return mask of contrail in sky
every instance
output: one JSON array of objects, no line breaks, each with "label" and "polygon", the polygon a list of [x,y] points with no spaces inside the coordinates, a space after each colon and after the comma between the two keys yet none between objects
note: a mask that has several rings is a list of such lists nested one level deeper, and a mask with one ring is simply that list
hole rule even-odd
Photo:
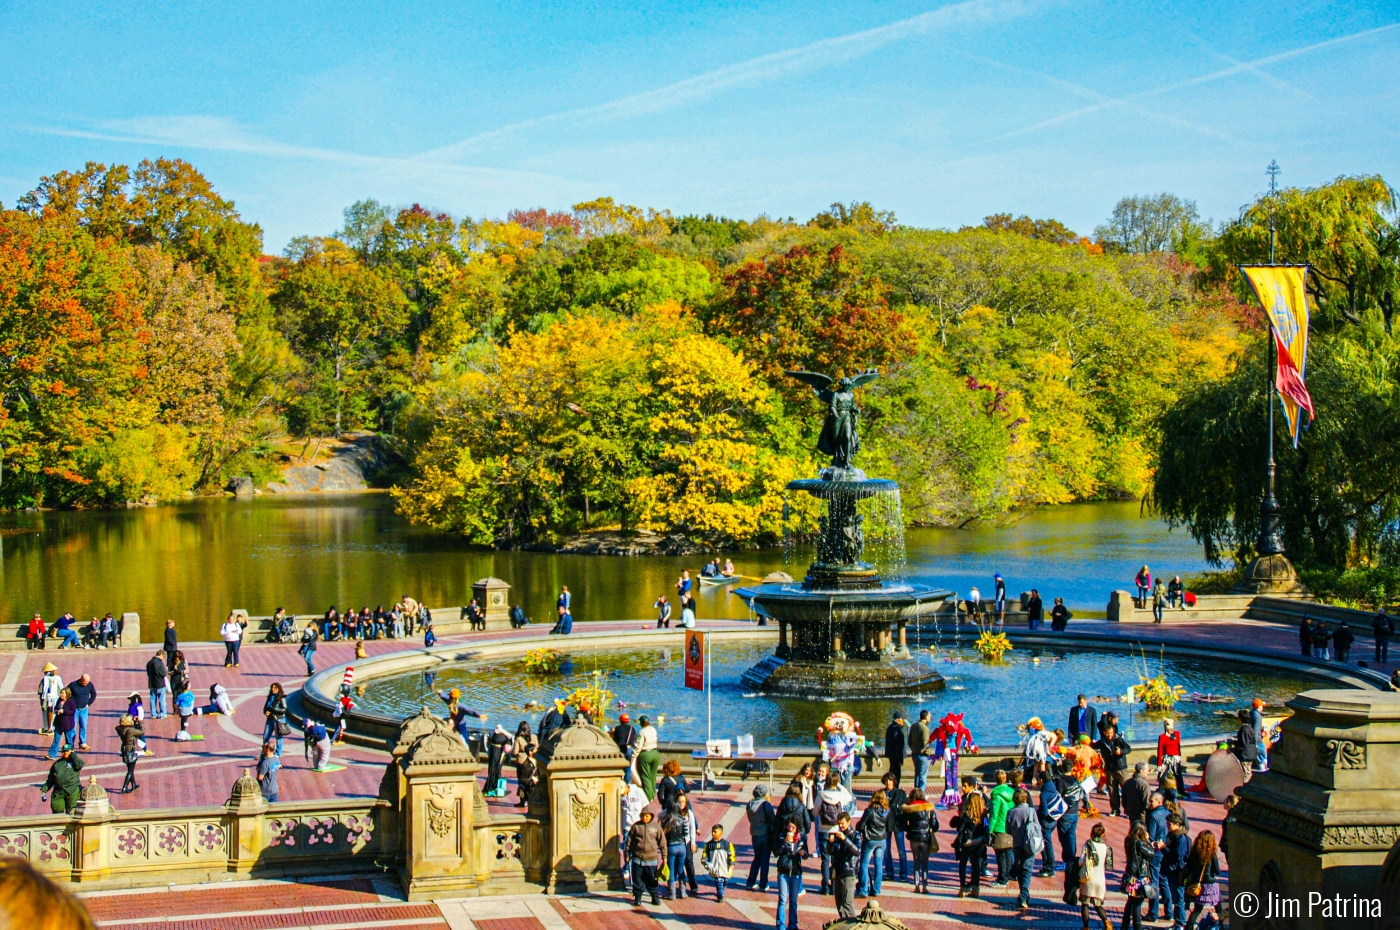
[{"label": "contrail in sky", "polygon": [[967,0],[888,24],[840,36],[824,39],[793,49],[762,55],[647,91],[599,105],[571,109],[512,123],[424,153],[421,158],[436,160],[451,159],[468,152],[481,143],[520,130],[569,119],[588,118],[625,118],[660,112],[725,90],[807,70],[842,64],[890,44],[915,36],[927,35],[954,26],[1005,21],[1030,15],[1048,4],[1042,0]]}]

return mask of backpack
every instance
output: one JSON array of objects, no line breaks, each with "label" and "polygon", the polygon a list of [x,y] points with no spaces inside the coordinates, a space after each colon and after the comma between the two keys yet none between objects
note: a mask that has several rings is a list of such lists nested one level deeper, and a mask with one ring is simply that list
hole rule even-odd
[{"label": "backpack", "polygon": [[843,805],[823,799],[820,804],[819,811],[819,822],[822,827],[832,827],[836,826],[839,816],[844,810]]},{"label": "backpack", "polygon": [[1027,838],[1029,842],[1029,848],[1032,856],[1040,855],[1043,852],[1045,843],[1042,831],[1039,823],[1037,819],[1033,818],[1027,823]]},{"label": "backpack", "polygon": [[1068,810],[1068,805],[1063,796],[1057,794],[1052,802],[1046,806],[1046,813],[1053,821],[1059,821]]}]

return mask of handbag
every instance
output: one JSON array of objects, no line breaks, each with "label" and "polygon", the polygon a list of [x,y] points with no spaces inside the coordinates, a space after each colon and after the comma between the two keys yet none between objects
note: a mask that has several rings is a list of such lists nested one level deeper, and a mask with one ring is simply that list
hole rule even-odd
[{"label": "handbag", "polygon": [[1203,877],[1207,867],[1203,862],[1196,882],[1185,885],[1183,890],[1185,899],[1194,899],[1201,896],[1203,889]]},{"label": "handbag", "polygon": [[993,850],[1004,851],[1012,849],[1014,845],[1014,838],[1008,833],[994,833],[991,838]]},{"label": "handbag", "polygon": [[287,737],[292,733],[292,729],[289,723],[283,720],[276,721],[275,729],[276,733],[279,737]]}]

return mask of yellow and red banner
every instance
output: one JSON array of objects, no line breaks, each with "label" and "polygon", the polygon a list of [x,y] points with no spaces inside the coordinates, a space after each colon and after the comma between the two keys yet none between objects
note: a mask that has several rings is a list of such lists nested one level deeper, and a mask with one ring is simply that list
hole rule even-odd
[{"label": "yellow and red banner", "polygon": [[704,633],[694,630],[687,630],[685,634],[684,688],[705,691],[705,650],[706,646]]},{"label": "yellow and red banner", "polygon": [[1307,266],[1270,266],[1241,266],[1241,270],[1249,280],[1267,316],[1277,352],[1275,383],[1289,424],[1294,446],[1298,445],[1302,424],[1299,410],[1306,410],[1309,422],[1315,417],[1313,404],[1305,383],[1309,314],[1305,290]]}]

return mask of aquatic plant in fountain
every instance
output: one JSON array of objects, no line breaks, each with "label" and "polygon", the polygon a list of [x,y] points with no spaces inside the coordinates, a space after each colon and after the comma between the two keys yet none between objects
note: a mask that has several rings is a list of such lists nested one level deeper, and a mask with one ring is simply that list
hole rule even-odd
[{"label": "aquatic plant in fountain", "polygon": [[902,564],[903,530],[896,482],[869,478],[852,463],[860,448],[859,412],[853,391],[880,376],[875,370],[866,370],[839,380],[819,372],[793,371],[787,374],[811,386],[826,409],[817,448],[832,459],[816,478],[794,480],[785,487],[814,496],[826,506],[818,522],[815,558],[801,584],[767,583],[735,590],[755,612],[779,625],[779,642],[773,656],[748,671],[741,679],[745,687],[763,693],[818,697],[876,697],[942,687],[943,677],[911,654],[906,639],[906,623],[937,607],[952,592],[915,584],[886,582],[864,556],[872,535]]},{"label": "aquatic plant in fountain", "polygon": [[994,631],[989,627],[981,626],[978,638],[974,643],[973,647],[983,659],[993,662],[999,662],[1007,652],[1012,651],[1014,647],[1004,631]]},{"label": "aquatic plant in fountain", "polygon": [[1185,694],[1185,686],[1171,684],[1162,669],[1164,656],[1159,655],[1159,670],[1157,675],[1150,675],[1145,653],[1142,653],[1142,665],[1138,666],[1136,654],[1133,656],[1140,683],[1130,688],[1130,695],[1134,701],[1142,702],[1149,712],[1169,712]]},{"label": "aquatic plant in fountain", "polygon": [[562,655],[553,649],[545,647],[526,651],[522,662],[526,670],[532,674],[551,675],[560,673],[564,660]]}]

